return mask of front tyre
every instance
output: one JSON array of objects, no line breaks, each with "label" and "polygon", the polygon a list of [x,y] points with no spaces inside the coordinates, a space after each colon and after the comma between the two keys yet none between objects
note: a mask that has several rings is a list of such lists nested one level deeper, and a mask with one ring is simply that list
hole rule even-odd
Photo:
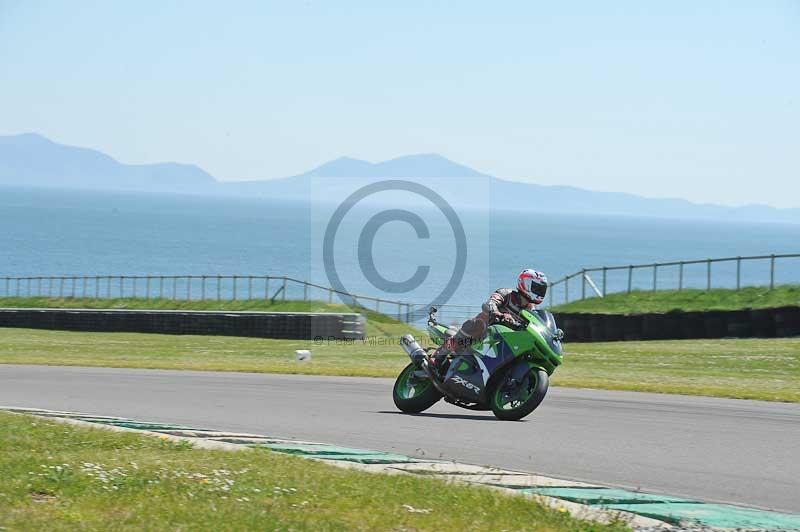
[{"label": "front tyre", "polygon": [[417,368],[413,363],[407,366],[400,374],[397,378],[393,390],[393,400],[398,409],[407,413],[419,413],[429,408],[441,399],[442,396],[432,383],[427,377],[421,378],[414,375]]},{"label": "front tyre", "polygon": [[540,368],[530,367],[520,379],[514,378],[518,372],[510,371],[498,381],[491,393],[489,402],[494,415],[501,420],[516,421],[526,416],[538,407],[546,395],[549,385],[549,378],[547,373]]}]

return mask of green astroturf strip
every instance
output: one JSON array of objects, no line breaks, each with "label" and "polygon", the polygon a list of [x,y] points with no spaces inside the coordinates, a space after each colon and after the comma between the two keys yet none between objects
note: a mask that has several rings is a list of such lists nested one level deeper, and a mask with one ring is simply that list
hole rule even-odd
[{"label": "green astroturf strip", "polygon": [[413,463],[418,461],[406,456],[384,453],[377,453],[373,455],[349,455],[345,454],[313,457],[328,460],[346,461],[367,464],[386,464],[409,463]]},{"label": "green astroturf strip", "polygon": [[523,492],[549,496],[589,505],[626,504],[632,504],[642,502],[651,502],[664,503],[668,502],[681,503],[696,502],[686,499],[631,491],[619,489],[604,488],[568,487],[538,487],[519,490]]},{"label": "green astroturf strip", "polygon": [[606,508],[636,513],[645,516],[676,524],[683,522],[692,522],[716,528],[755,529],[766,530],[800,530],[800,514],[787,514],[723,505],[696,503],[666,503],[618,504],[602,505]]},{"label": "green astroturf strip", "polygon": [[745,528],[765,530],[800,530],[800,514],[786,514],[726,505],[708,504],[681,498],[608,488],[554,488],[522,488],[521,492],[550,496],[574,502],[634,513],[675,524],[690,522],[706,526],[720,528]]},{"label": "green astroturf strip", "polygon": [[145,431],[166,432],[173,430],[200,430],[171,424],[128,421],[119,421],[97,420],[93,423],[103,424],[126,428],[141,430]]},{"label": "green astroturf strip", "polygon": [[267,448],[274,451],[297,455],[305,457],[329,460],[335,460],[350,461],[362,463],[383,464],[415,462],[415,460],[403,455],[393,454],[367,450],[348,448],[322,444],[318,445],[290,444],[263,444],[257,446]]},{"label": "green astroturf strip", "polygon": [[272,450],[293,454],[303,454],[316,456],[321,455],[335,455],[339,454],[356,455],[373,455],[378,453],[375,451],[357,449],[321,444],[311,444],[276,443],[274,444],[265,444],[260,446],[266,447]]},{"label": "green astroturf strip", "polygon": [[278,438],[260,437],[212,437],[214,441],[218,441],[228,443],[244,445],[271,445],[273,444],[278,445],[287,443],[287,440]]}]

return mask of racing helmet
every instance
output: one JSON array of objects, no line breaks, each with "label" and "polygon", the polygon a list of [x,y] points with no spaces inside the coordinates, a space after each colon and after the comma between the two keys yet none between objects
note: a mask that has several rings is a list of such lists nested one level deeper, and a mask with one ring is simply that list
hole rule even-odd
[{"label": "racing helmet", "polygon": [[547,292],[548,284],[546,276],[541,272],[531,269],[525,269],[518,275],[517,291],[534,304],[538,305],[542,303]]}]

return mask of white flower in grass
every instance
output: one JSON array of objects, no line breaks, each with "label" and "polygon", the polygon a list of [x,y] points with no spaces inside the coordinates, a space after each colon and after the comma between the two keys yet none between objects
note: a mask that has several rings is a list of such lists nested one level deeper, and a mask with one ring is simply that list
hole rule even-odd
[{"label": "white flower in grass", "polygon": [[419,509],[407,504],[403,504],[402,507],[404,508],[410,513],[430,514],[432,511],[432,509],[428,508],[423,509]]}]

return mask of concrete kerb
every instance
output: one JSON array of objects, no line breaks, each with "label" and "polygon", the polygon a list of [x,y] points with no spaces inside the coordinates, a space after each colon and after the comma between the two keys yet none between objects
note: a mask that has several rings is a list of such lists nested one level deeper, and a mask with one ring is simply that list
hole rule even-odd
[{"label": "concrete kerb", "polygon": [[107,430],[115,432],[122,432],[142,434],[165,440],[177,442],[189,442],[196,448],[200,449],[215,450],[240,451],[251,450],[250,447],[229,443],[195,438],[183,436],[177,436],[163,433],[97,423],[70,418],[66,418],[51,416],[45,416],[32,412],[9,411],[4,408],[0,408],[0,410],[14,414],[25,415],[33,415],[47,419],[58,423],[83,427],[98,430]]},{"label": "concrete kerb", "polygon": [[[635,529],[668,530],[675,528],[665,522],[625,511],[591,507],[583,504],[538,494],[521,491],[519,487],[572,486],[590,486],[585,484],[535,475],[528,473],[450,462],[409,458],[407,463],[365,463],[336,459],[332,456],[323,454],[298,455],[320,461],[334,466],[374,473],[426,476],[452,483],[478,485],[512,495],[529,497],[554,510],[567,512],[578,519],[608,523],[614,521],[623,521]],[[272,443],[280,447],[287,445],[297,445],[336,448],[326,444],[282,439],[252,434],[243,434],[211,430],[182,428],[167,432],[147,430],[114,425],[108,423],[122,423],[158,425],[125,418],[38,409],[0,406],[0,410],[14,414],[36,416],[63,424],[110,431],[142,434],[168,441],[187,442],[199,449],[233,451],[251,451],[258,447],[270,449]],[[214,439],[218,437],[240,441],[236,443]],[[508,485],[504,485],[503,479],[511,480]],[[81,417],[98,421],[84,421]],[[375,455],[386,454],[374,450]],[[271,443],[264,446],[263,440]],[[274,452],[285,452],[277,448]]]}]

